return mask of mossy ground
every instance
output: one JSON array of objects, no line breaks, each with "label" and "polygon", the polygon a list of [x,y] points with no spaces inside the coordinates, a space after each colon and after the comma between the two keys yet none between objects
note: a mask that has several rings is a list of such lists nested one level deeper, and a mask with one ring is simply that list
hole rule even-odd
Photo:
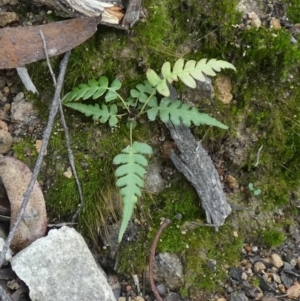
[{"label": "mossy ground", "polygon": [[[206,112],[212,115],[217,111],[222,122],[230,126],[228,131],[204,128],[195,130],[200,140],[205,133],[205,141],[218,146],[226,139],[235,138],[237,124],[242,120],[250,131],[256,134],[258,138],[249,154],[249,159],[244,166],[229,166],[245,188],[250,182],[263,191],[257,198],[261,210],[272,211],[279,206],[288,216],[292,211],[288,208],[293,190],[299,187],[300,177],[299,165],[300,155],[300,108],[299,103],[300,87],[297,81],[300,56],[299,46],[290,44],[290,34],[284,29],[276,31],[263,28],[240,31],[231,25],[239,23],[241,15],[234,10],[237,1],[229,0],[190,1],[186,2],[166,0],[160,1],[148,0],[144,2],[150,17],[135,26],[131,34],[101,27],[95,36],[72,51],[65,83],[65,93],[74,86],[105,74],[111,80],[117,77],[122,80],[125,94],[136,84],[145,79],[145,70],[149,66],[158,71],[163,62],[167,60],[173,62],[179,57],[196,60],[204,57],[224,59],[234,63],[237,73],[227,72],[233,83],[234,102],[227,106],[219,103],[212,109],[205,108]],[[146,268],[151,242],[162,218],[171,218],[174,222],[164,231],[157,251],[175,252],[184,260],[186,273],[185,285],[182,289],[183,295],[193,288],[215,290],[225,277],[227,265],[234,265],[238,260],[243,243],[257,240],[271,248],[284,240],[284,222],[266,227],[262,234],[253,231],[252,236],[241,227],[237,238],[233,236],[232,221],[239,216],[230,217],[218,233],[209,227],[200,227],[182,232],[185,224],[192,221],[205,222],[205,215],[199,204],[199,199],[187,181],[180,179],[180,187],[175,183],[160,195],[142,198],[137,209],[137,215],[142,207],[147,213],[147,226],[140,233],[137,241],[123,244],[120,252],[119,271],[126,273],[139,273]],[[79,218],[79,229],[97,241],[98,230],[103,227],[109,217],[114,220],[120,217],[119,201],[114,194],[114,168],[111,163],[113,158],[128,142],[128,135],[123,125],[113,132],[104,125],[94,125],[92,121],[70,110],[66,110],[78,172],[83,188],[85,206]],[[64,220],[69,220],[75,210],[79,200],[74,180],[62,176],[68,165],[63,133],[58,122],[50,142],[47,164],[51,185],[46,193],[47,204],[51,216]],[[53,90],[46,64],[42,62],[32,66],[33,81],[48,92]],[[135,134],[140,140],[149,141],[151,133],[146,124]],[[238,191],[231,196],[247,204],[250,195]],[[22,156],[29,143],[21,143],[14,146],[17,156]],[[212,272],[207,265],[208,258],[217,260],[217,272]],[[254,166],[258,150],[263,145],[258,167]],[[297,1],[290,1],[291,6],[298,6]],[[180,213],[183,219],[175,218]]]}]

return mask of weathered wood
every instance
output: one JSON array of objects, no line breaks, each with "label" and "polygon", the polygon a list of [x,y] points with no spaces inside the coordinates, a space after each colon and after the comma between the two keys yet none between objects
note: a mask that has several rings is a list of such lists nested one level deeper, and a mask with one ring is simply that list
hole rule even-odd
[{"label": "weathered wood", "polygon": [[175,126],[170,122],[166,124],[180,152],[179,156],[172,150],[171,155],[171,159],[178,170],[183,173],[188,180],[195,188],[199,196],[204,210],[205,210],[207,222],[214,225],[216,229],[223,224],[226,218],[231,212],[231,208],[227,201],[223,191],[219,176],[214,166],[212,161],[207,153],[201,145],[201,143],[196,141],[189,128],[183,125]]},{"label": "weathered wood", "polygon": [[126,29],[133,26],[140,18],[141,6],[141,0],[100,0],[53,0],[32,0],[37,5],[44,5],[53,10],[54,10],[57,15],[64,17],[73,18],[77,18],[81,16],[87,16],[92,17],[102,15],[101,23],[108,25],[117,27],[121,29]]}]

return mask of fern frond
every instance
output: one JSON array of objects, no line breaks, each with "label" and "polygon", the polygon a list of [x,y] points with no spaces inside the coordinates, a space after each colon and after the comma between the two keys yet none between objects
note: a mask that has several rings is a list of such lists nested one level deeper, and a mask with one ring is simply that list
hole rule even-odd
[{"label": "fern frond", "polygon": [[136,89],[131,89],[130,92],[131,97],[135,98],[136,100],[137,98],[140,103],[145,103],[148,99],[151,94],[153,93],[153,95],[151,98],[152,100],[157,98],[154,96],[156,93],[156,89],[150,85],[151,84],[147,81],[146,81],[142,84],[138,84],[136,87]]},{"label": "fern frond", "polygon": [[228,127],[214,118],[209,116],[209,115],[204,113],[200,113],[197,108],[189,106],[188,104],[183,104],[180,100],[172,101],[168,98],[164,97],[158,105],[156,102],[156,106],[153,102],[151,108],[147,110],[147,113],[149,120],[154,121],[158,114],[162,121],[166,123],[166,122],[171,121],[175,125],[179,125],[182,120],[183,124],[190,127],[192,122],[197,126],[201,124],[216,126],[224,129],[228,129]]},{"label": "fern frond", "polygon": [[131,217],[133,213],[134,208],[139,196],[141,196],[141,189],[144,185],[143,175],[147,172],[145,168],[148,164],[148,161],[144,155],[152,154],[152,147],[145,143],[135,142],[131,145],[122,150],[122,154],[117,155],[113,160],[113,164],[120,165],[116,170],[115,174],[119,178],[116,183],[117,187],[121,187],[120,193],[124,204],[123,213],[122,223],[120,228],[118,241],[120,242],[126,229]]},{"label": "fern frond", "polygon": [[117,106],[114,104],[109,106],[109,107],[103,104],[102,103],[101,109],[98,104],[92,105],[88,105],[80,103],[67,102],[69,103],[65,103],[65,106],[69,107],[78,111],[86,115],[87,116],[91,116],[95,120],[99,120],[101,124],[102,123],[106,123],[108,121],[111,127],[115,126],[118,122],[117,113]]},{"label": "fern frond", "polygon": [[101,97],[108,89],[108,91],[105,97],[106,102],[117,98],[116,91],[121,88],[122,85],[120,81],[116,79],[111,83],[110,87],[109,84],[108,77],[102,76],[97,80],[93,79],[89,80],[87,84],[81,84],[77,87],[73,88],[73,90],[64,97],[63,102],[64,104],[73,101],[77,101],[81,99],[85,100],[92,97],[94,99]]},{"label": "fern frond", "polygon": [[156,72],[152,69],[148,69],[146,75],[148,80],[153,87],[156,87],[157,91],[162,95],[168,97],[170,93],[167,82],[171,83],[179,79],[186,85],[191,88],[196,88],[196,80],[205,81],[205,75],[214,76],[224,68],[228,68],[236,70],[234,66],[226,61],[213,59],[209,60],[203,59],[197,62],[194,60],[188,60],[184,65],[184,59],[178,59],[175,63],[172,72],[171,69],[171,65],[168,61],[164,63],[161,70],[162,78],[158,76]]}]

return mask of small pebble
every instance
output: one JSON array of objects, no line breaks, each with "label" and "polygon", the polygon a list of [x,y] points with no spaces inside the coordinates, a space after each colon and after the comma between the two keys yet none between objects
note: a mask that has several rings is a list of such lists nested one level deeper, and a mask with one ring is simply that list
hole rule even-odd
[{"label": "small pebble", "polygon": [[255,263],[254,266],[254,270],[257,272],[259,272],[266,269],[266,266],[261,262],[259,261]]},{"label": "small pebble", "polygon": [[272,274],[273,278],[273,280],[277,283],[281,283],[281,279],[279,275],[275,274]]},{"label": "small pebble", "polygon": [[278,254],[275,253],[271,255],[271,262],[274,266],[278,268],[282,267],[284,263],[283,262],[281,258]]}]

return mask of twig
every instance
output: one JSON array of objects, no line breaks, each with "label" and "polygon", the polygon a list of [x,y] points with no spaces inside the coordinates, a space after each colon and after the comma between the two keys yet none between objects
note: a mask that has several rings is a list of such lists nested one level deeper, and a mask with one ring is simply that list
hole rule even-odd
[{"label": "twig", "polygon": [[[75,162],[72,150],[70,141],[68,128],[66,123],[62,106],[61,101],[61,99],[59,99],[59,107],[61,119],[61,122],[63,126],[64,130],[66,143],[67,147],[68,157],[72,172],[73,175],[76,183],[79,195],[80,201],[80,203],[76,211],[73,215],[71,221],[73,223],[75,223],[75,221],[78,216],[84,205],[84,201],[83,196],[81,185],[78,177],[75,165]],[[42,30],[40,30],[40,34],[43,41],[43,44],[46,58],[48,67],[53,80],[54,86],[56,86],[56,79],[53,71],[51,65],[48,54],[46,42],[45,38],[43,34]]]},{"label": "twig", "polygon": [[260,157],[260,153],[263,147],[263,144],[259,149],[257,155],[257,157],[255,165],[254,164],[255,167],[258,166]]},{"label": "twig", "polygon": [[0,256],[0,267],[2,266],[5,260],[5,256],[14,236],[17,229],[19,225],[29,200],[30,195],[33,189],[33,187],[37,179],[46,151],[49,140],[54,122],[55,117],[57,113],[59,107],[59,103],[60,95],[63,83],[70,52],[67,52],[64,57],[61,63],[60,67],[60,71],[50,111],[47,125],[43,135],[43,139],[41,149],[38,156],[31,178],[26,191],[24,194],[22,204],[19,212],[17,216],[16,220],[11,228],[10,232],[2,250]]},{"label": "twig", "polygon": [[153,269],[155,258],[155,253],[157,244],[160,237],[163,231],[171,222],[171,220],[169,219],[165,219],[158,230],[154,239],[150,250],[149,265],[149,278],[152,290],[155,296],[158,301],[163,301],[159,294],[155,285],[154,279],[153,276]]}]

